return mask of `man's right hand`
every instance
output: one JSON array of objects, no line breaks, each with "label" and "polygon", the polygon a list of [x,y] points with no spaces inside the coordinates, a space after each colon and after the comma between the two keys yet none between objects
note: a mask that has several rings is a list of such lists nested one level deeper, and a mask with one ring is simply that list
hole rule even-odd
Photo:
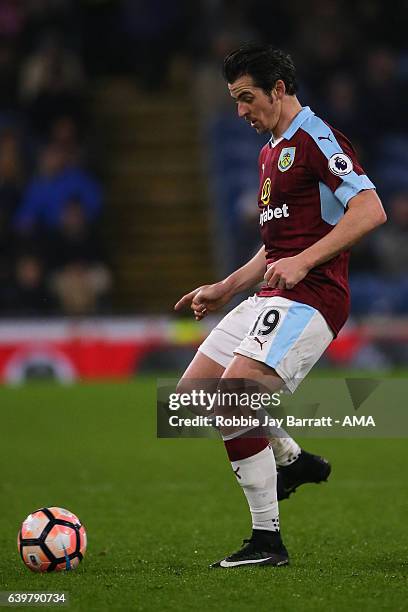
[{"label": "man's right hand", "polygon": [[185,295],[175,304],[174,309],[179,310],[188,306],[193,310],[196,320],[201,320],[209,313],[217,310],[230,301],[234,294],[224,283],[220,282],[214,284],[201,286]]}]

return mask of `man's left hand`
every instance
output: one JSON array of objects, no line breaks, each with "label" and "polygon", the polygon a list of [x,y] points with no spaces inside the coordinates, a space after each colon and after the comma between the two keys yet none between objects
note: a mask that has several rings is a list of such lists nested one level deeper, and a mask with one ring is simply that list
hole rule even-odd
[{"label": "man's left hand", "polygon": [[308,267],[302,259],[300,255],[290,257],[281,259],[269,265],[264,277],[264,279],[269,287],[283,289],[291,289],[305,277],[309,271]]}]

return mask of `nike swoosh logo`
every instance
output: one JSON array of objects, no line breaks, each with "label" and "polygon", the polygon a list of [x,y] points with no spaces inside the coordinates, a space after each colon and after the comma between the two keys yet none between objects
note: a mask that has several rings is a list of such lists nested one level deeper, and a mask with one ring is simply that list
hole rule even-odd
[{"label": "nike swoosh logo", "polygon": [[[246,560],[234,562],[230,562],[226,560],[224,560],[220,562],[220,566],[226,568],[249,564],[258,564],[267,561],[273,557],[271,556],[272,557],[267,557],[262,559],[254,560]],[[283,560],[276,563],[277,566],[287,564],[287,560]]]}]

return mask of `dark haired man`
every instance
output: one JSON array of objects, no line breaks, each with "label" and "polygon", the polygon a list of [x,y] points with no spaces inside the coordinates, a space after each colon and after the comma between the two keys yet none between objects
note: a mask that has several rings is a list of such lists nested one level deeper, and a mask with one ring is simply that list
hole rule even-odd
[{"label": "dark haired man", "polygon": [[[261,151],[259,158],[260,185],[258,202],[260,230],[264,245],[253,259],[221,282],[200,287],[185,295],[176,305],[176,310],[189,304],[198,320],[229,302],[234,295],[254,285],[264,278],[265,284],[256,295],[243,302],[223,319],[202,344],[182,380],[207,378],[255,380],[273,390],[284,388],[293,392],[341,329],[348,315],[349,295],[347,276],[349,248],[364,235],[385,222],[386,216],[374,187],[357,160],[353,147],[343,135],[315,116],[309,107],[302,107],[296,96],[297,86],[294,66],[290,56],[268,45],[246,44],[229,55],[224,61],[224,74],[239,116],[251,124],[258,133],[271,133],[271,138]],[[276,485],[276,462],[293,470],[306,460],[310,468],[319,458],[305,454],[291,437],[269,440],[265,437],[248,438],[242,430],[224,436],[225,446],[234,471],[247,499],[252,517],[253,531],[251,537],[239,551],[213,565],[219,567],[232,567],[250,564],[285,565],[288,561],[288,555],[280,537]]]}]

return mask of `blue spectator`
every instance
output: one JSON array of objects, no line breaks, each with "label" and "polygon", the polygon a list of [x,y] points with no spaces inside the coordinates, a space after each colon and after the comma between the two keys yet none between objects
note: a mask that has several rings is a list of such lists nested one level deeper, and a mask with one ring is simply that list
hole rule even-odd
[{"label": "blue spectator", "polygon": [[14,218],[14,225],[17,232],[24,234],[30,234],[38,228],[48,230],[52,230],[59,227],[65,207],[72,198],[80,199],[87,222],[93,222],[98,216],[101,209],[101,189],[99,185],[84,169],[69,164],[66,151],[57,145],[49,143],[44,150],[40,157],[38,174],[29,184],[23,196],[23,201]]}]

